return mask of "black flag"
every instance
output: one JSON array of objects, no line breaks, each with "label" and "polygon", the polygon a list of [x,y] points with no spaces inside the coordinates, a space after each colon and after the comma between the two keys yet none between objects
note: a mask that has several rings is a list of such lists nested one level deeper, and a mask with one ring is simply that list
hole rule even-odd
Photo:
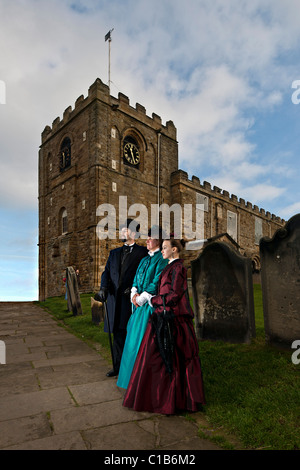
[{"label": "black flag", "polygon": [[105,41],[112,39],[111,38],[111,31],[109,31],[105,36]]}]

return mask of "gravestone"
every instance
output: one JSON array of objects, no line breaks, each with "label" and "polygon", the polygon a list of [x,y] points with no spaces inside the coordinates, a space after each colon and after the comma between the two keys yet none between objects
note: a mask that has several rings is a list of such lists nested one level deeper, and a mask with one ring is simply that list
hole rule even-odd
[{"label": "gravestone", "polygon": [[192,262],[192,286],[195,316],[195,329],[198,340],[219,340],[234,343],[248,343],[255,334],[255,325],[253,292],[251,260],[241,255],[227,244],[223,242],[212,242],[207,245],[197,259]]},{"label": "gravestone", "polygon": [[82,314],[82,310],[79,292],[78,288],[77,277],[75,271],[73,267],[67,267],[66,270],[66,281],[67,293],[68,311],[72,311],[74,316]]},{"label": "gravestone", "polygon": [[300,213],[290,219],[282,229],[277,230],[272,239],[264,237],[260,241],[261,277],[266,342],[275,345],[290,348],[294,340],[300,340]]},{"label": "gravestone", "polygon": [[95,325],[99,325],[99,323],[104,321],[104,318],[105,316],[103,303],[99,301],[96,301],[92,296],[91,298],[91,305],[92,317],[92,321]]}]

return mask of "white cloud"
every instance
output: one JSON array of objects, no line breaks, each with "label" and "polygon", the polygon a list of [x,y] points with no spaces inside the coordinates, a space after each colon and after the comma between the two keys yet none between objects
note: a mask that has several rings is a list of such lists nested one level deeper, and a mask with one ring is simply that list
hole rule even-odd
[{"label": "white cloud", "polygon": [[[227,191],[231,194],[257,205],[262,208],[269,209],[265,206],[269,202],[281,196],[285,193],[286,189],[269,183],[255,183],[249,184],[245,184],[242,180],[228,174],[227,176],[223,176],[217,175],[214,179],[214,185],[222,189]],[[208,178],[208,181],[212,181],[212,179]]]},{"label": "white cloud", "polygon": [[251,201],[255,201],[259,200],[266,201],[271,201],[276,198],[280,196],[285,192],[285,188],[282,188],[274,186],[270,184],[264,183],[260,184],[257,184],[253,186],[247,188],[243,188],[243,192],[247,198]]},{"label": "white cloud", "polygon": [[293,216],[300,213],[300,201],[287,206],[284,209],[283,207],[282,213],[284,214],[284,218],[287,220]]}]

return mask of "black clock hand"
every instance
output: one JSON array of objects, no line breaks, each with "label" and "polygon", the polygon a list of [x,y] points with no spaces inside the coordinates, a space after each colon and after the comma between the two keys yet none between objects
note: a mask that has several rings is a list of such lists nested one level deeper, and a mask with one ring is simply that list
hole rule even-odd
[{"label": "black clock hand", "polygon": [[133,161],[135,161],[133,152],[132,147],[133,146],[130,146],[130,150],[132,157]]}]

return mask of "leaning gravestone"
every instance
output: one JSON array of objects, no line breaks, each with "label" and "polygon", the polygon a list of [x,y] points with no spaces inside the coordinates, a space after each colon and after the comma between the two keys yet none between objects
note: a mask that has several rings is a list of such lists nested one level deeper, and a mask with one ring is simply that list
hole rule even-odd
[{"label": "leaning gravestone", "polygon": [[268,238],[261,239],[260,244],[261,272],[261,278],[266,342],[274,345],[291,348],[293,341],[300,339],[300,213],[290,219],[282,229],[277,230],[272,239]]},{"label": "leaning gravestone", "polygon": [[219,340],[234,343],[248,343],[255,334],[255,325],[253,292],[251,260],[241,255],[224,242],[212,242],[205,247],[199,257],[191,263],[192,269],[192,285],[195,316],[195,326],[197,338],[201,340]]},{"label": "leaning gravestone", "polygon": [[82,314],[82,310],[79,292],[78,288],[77,277],[75,271],[72,267],[67,267],[66,270],[66,279],[67,295],[68,307],[69,311],[72,311],[74,316]]}]

